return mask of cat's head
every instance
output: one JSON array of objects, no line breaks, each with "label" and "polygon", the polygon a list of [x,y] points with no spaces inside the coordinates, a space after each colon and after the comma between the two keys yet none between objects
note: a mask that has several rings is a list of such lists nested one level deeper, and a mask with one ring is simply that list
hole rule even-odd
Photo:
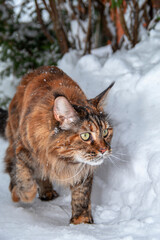
[{"label": "cat's head", "polygon": [[111,150],[110,146],[113,130],[110,124],[107,120],[106,116],[103,111],[103,103],[109,91],[113,85],[113,84],[95,98],[88,100],[85,106],[72,105],[64,96],[58,96],[55,100],[53,111],[54,117],[58,123],[58,127],[55,132],[56,144],[54,148],[58,157],[62,160],[68,161],[73,163],[80,162],[85,163],[91,165],[100,165],[106,157],[110,154]]}]

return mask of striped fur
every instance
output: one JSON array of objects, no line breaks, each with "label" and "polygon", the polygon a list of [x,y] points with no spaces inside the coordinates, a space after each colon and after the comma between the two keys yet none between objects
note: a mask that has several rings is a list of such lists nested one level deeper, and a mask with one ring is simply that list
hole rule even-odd
[{"label": "striped fur", "polygon": [[[33,202],[38,190],[39,196],[42,200],[50,200],[58,196],[52,187],[52,182],[56,181],[61,184],[70,186],[72,194],[72,215],[71,222],[75,224],[82,223],[92,223],[90,196],[91,195],[92,181],[94,169],[103,162],[104,158],[110,153],[110,144],[113,130],[102,111],[102,103],[112,85],[104,92],[95,99],[88,100],[83,92],[77,84],[61,70],[55,67],[42,67],[24,76],[9,107],[9,115],[6,128],[6,135],[9,141],[9,146],[6,152],[5,160],[6,172],[9,173],[11,180],[10,185],[10,189],[13,201]],[[82,140],[81,134],[89,131],[90,139],[86,141]],[[108,135],[103,138],[103,131],[108,128]]]}]

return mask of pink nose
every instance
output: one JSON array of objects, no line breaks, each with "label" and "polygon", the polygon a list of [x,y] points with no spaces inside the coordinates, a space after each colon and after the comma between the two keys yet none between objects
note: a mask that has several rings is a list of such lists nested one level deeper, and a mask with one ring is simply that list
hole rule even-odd
[{"label": "pink nose", "polygon": [[105,153],[107,149],[105,148],[100,148],[99,150],[103,155],[104,151]]}]

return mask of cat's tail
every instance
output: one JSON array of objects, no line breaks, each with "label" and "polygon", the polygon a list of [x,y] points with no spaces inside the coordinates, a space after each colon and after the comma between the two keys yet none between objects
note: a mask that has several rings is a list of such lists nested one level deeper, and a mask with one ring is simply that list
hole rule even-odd
[{"label": "cat's tail", "polygon": [[0,109],[0,136],[5,137],[5,129],[8,116],[8,111],[1,108]]}]

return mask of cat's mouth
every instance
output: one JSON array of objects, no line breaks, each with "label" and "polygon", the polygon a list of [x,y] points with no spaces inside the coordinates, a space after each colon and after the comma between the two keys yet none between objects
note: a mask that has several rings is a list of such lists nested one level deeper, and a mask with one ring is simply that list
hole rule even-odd
[{"label": "cat's mouth", "polygon": [[92,166],[96,166],[100,165],[104,162],[104,158],[105,159],[103,155],[95,158],[89,159],[88,160],[84,158],[78,157],[80,156],[76,157],[76,161],[79,162],[87,164]]}]

